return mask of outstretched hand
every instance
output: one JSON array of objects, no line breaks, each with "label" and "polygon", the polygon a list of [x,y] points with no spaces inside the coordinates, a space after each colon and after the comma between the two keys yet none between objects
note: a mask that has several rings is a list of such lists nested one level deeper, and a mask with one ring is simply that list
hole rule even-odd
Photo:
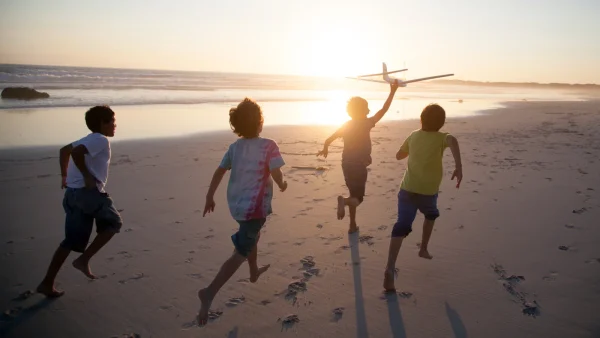
[{"label": "outstretched hand", "polygon": [[457,189],[459,188],[463,178],[462,168],[456,168],[453,173],[451,180],[457,179],[457,183],[456,187]]},{"label": "outstretched hand", "polygon": [[323,149],[323,150],[317,153],[317,157],[322,156],[325,158],[327,158],[328,154],[328,149]]}]

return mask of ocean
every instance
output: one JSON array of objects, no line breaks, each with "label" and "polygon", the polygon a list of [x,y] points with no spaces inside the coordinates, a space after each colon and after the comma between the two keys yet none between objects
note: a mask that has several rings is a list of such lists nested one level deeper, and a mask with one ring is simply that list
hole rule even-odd
[{"label": "ocean", "polygon": [[[227,110],[245,97],[252,97],[262,105],[265,117],[265,125],[340,125],[348,118],[345,112],[345,102],[352,96],[361,96],[368,100],[373,113],[377,111],[387,96],[388,85],[340,78],[328,78],[282,75],[238,74],[230,73],[42,66],[0,64],[0,88],[24,86],[49,93],[50,99],[25,101],[0,99],[0,148],[51,145],[67,143],[87,133],[83,117],[87,108],[101,104],[110,105],[116,111],[118,128],[115,140],[168,137],[229,129]],[[575,92],[536,88],[451,85],[436,81],[411,84],[405,88],[400,88],[385,119],[392,120],[417,118],[425,104],[436,102],[445,107],[449,117],[472,116],[484,110],[500,107],[502,102],[522,100],[578,100],[581,96]]]}]

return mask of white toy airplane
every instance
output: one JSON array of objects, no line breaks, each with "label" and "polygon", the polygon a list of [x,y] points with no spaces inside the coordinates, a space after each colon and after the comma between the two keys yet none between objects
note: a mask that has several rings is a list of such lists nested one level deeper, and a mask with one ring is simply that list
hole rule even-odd
[{"label": "white toy airplane", "polygon": [[[397,73],[406,71],[408,69],[404,69],[392,71],[387,72],[387,67],[386,63],[383,63],[383,72],[374,74],[359,75],[355,77],[347,77],[350,79],[373,82],[384,83],[392,83],[397,80],[399,87],[406,87],[407,84],[410,83],[422,81],[451,76],[455,74],[449,74],[439,75],[421,78],[409,80],[404,80],[390,77],[389,74]],[[367,79],[367,77],[378,76],[382,74],[383,80]]]}]

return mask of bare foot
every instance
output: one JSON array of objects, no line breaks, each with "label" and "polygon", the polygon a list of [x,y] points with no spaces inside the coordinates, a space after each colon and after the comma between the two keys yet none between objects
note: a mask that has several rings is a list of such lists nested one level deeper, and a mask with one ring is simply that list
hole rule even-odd
[{"label": "bare foot", "polygon": [[419,257],[421,257],[427,259],[431,259],[433,258],[432,254],[431,256],[425,248],[425,250],[421,249],[419,252]]},{"label": "bare foot", "polygon": [[384,273],[384,278],[383,287],[385,292],[394,292],[396,291],[394,281],[394,271],[386,270]]},{"label": "bare foot", "polygon": [[359,229],[360,228],[355,225],[357,224],[352,225],[352,223],[349,227],[348,234],[352,234],[357,232]]},{"label": "bare foot", "polygon": [[44,284],[40,284],[37,288],[36,290],[37,292],[42,294],[48,298],[56,298],[60,297],[64,295],[64,291],[59,290],[55,289],[53,285],[49,286]]},{"label": "bare foot", "polygon": [[89,262],[85,262],[83,261],[79,258],[78,258],[74,260],[72,264],[74,268],[81,271],[85,276],[91,279],[97,279],[97,278],[91,271],[89,266]]},{"label": "bare foot", "polygon": [[270,264],[259,267],[255,275],[251,273],[250,280],[251,283],[255,283],[259,278],[262,274],[268,270],[270,266]]},{"label": "bare foot", "polygon": [[199,311],[197,321],[198,319],[198,324],[199,326],[203,326],[207,324],[208,319],[208,315],[212,301],[213,300],[209,295],[207,290],[206,289],[202,289],[198,291],[198,298],[199,298],[201,302],[201,306]]},{"label": "bare foot", "polygon": [[337,214],[338,220],[342,220],[345,216],[345,202],[343,197],[342,196],[338,196],[338,201]]}]

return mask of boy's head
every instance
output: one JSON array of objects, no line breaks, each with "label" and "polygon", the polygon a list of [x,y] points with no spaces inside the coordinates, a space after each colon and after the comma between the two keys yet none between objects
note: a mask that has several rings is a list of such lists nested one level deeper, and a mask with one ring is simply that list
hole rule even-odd
[{"label": "boy's head", "polygon": [[362,119],[367,117],[369,113],[368,102],[364,99],[360,97],[353,97],[348,100],[347,105],[347,112],[349,116],[353,119]]},{"label": "boy's head", "polygon": [[437,104],[430,104],[424,108],[421,114],[421,122],[423,131],[437,132],[442,128],[445,123],[446,116],[445,111],[442,107]]},{"label": "boy's head", "polygon": [[239,103],[237,107],[230,109],[229,116],[230,126],[234,133],[241,137],[248,138],[253,138],[258,137],[262,130],[264,120],[263,117],[261,107],[253,100],[249,98],[245,98],[242,102]]},{"label": "boy's head", "polygon": [[86,124],[89,130],[95,133],[99,133],[104,135],[110,137],[114,136],[116,127],[116,123],[115,114],[113,110],[108,106],[96,106],[91,108],[86,112],[85,117]]}]

